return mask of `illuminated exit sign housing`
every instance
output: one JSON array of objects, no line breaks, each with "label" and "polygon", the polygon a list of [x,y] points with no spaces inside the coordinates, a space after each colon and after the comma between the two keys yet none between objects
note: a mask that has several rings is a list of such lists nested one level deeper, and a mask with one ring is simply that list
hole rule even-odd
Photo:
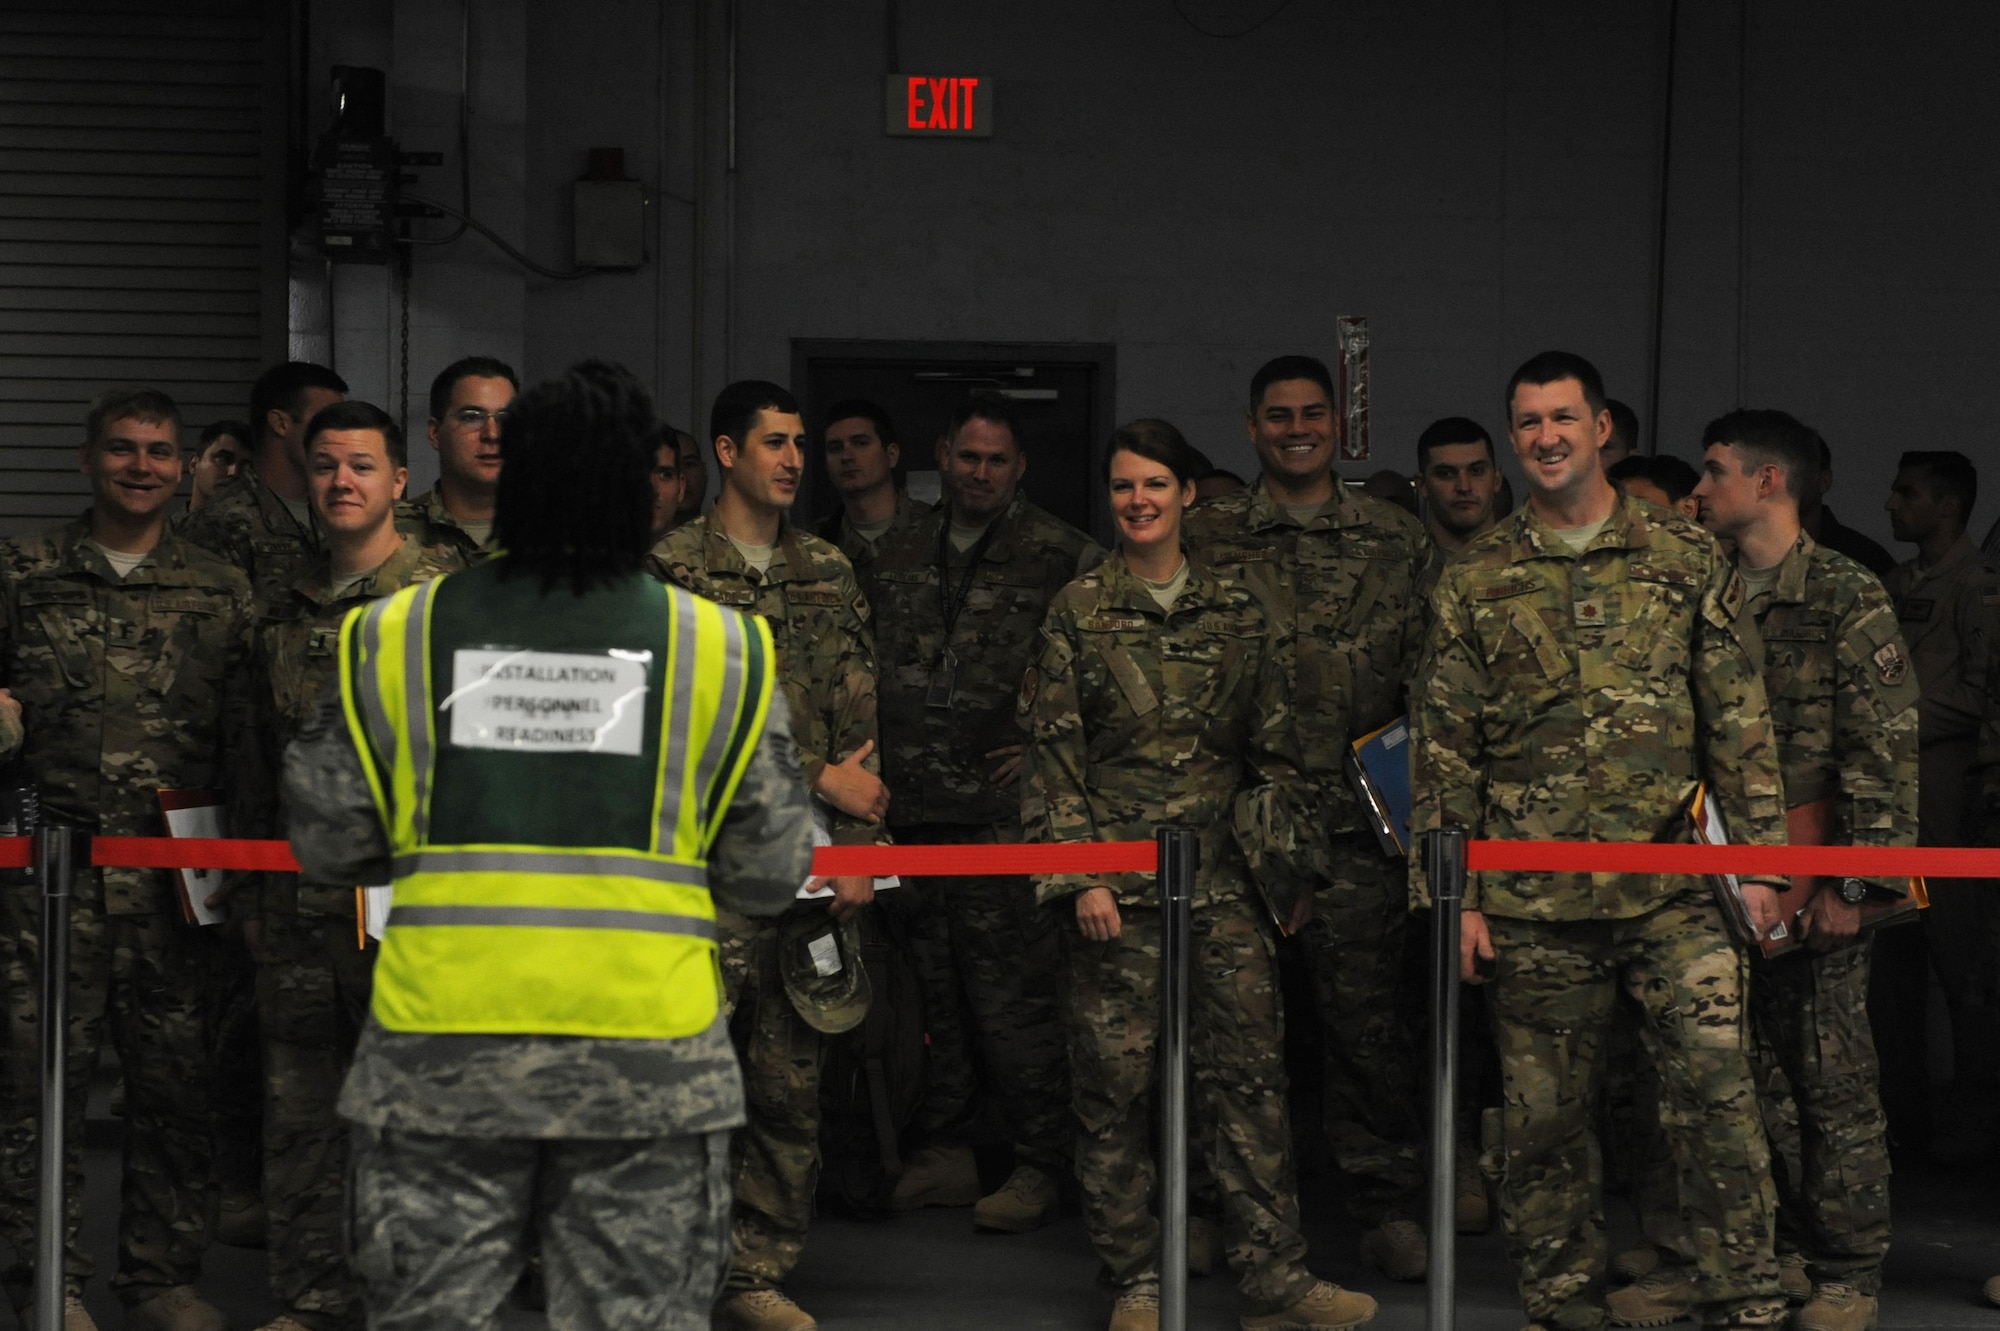
[{"label": "illuminated exit sign housing", "polygon": [[993,79],[975,75],[941,76],[896,74],[885,77],[886,130],[889,135],[904,136],[969,138],[992,136]]}]

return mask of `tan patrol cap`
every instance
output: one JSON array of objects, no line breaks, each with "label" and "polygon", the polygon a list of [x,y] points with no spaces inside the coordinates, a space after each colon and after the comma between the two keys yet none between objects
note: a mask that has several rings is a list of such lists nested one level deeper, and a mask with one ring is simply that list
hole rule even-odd
[{"label": "tan patrol cap", "polygon": [[866,1015],[871,998],[871,988],[862,958],[858,920],[851,918],[844,924],[835,922],[829,913],[793,909],[781,921],[778,938],[779,966],[787,996],[800,1016],[815,1029],[828,1034],[841,1034],[858,1026]]}]

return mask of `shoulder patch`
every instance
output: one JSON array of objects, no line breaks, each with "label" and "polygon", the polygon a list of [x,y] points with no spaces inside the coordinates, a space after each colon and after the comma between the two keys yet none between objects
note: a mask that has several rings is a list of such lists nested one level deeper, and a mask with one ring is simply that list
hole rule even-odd
[{"label": "shoulder patch", "polygon": [[1882,645],[1872,656],[1878,676],[1885,685],[1894,686],[1900,684],[1907,675],[1908,667],[1907,659],[1894,641]]}]

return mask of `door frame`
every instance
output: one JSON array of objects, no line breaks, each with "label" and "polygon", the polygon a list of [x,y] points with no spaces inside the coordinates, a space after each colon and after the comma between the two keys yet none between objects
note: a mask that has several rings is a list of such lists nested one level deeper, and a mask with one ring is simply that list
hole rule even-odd
[{"label": "door frame", "polygon": [[[1088,444],[1089,476],[1097,475],[1115,421],[1116,345],[1112,343],[961,341],[937,339],[870,339],[792,338],[791,383],[794,392],[805,397],[809,366],[814,360],[835,359],[884,362],[981,360],[1063,365],[1091,369],[1095,388]],[[1111,531],[1110,507],[1102,486],[1092,486],[1088,496],[1091,534],[1102,543]]]}]

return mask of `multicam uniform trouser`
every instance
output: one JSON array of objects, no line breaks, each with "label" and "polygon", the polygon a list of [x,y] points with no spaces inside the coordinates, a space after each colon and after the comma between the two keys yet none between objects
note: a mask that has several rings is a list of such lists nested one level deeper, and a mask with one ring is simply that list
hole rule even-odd
[{"label": "multicam uniform trouser", "polygon": [[[75,898],[71,908],[66,1133],[67,1277],[79,1289],[96,1267],[77,1239],[83,1211],[82,1157],[86,1100],[106,1025],[125,1078],[124,1164],[119,1223],[119,1270],[112,1283],[122,1301],[132,1305],[198,1277],[214,1201],[209,1093],[212,1084],[207,977],[216,940],[166,914],[105,915],[92,886]],[[30,1300],[38,1196],[39,1034],[39,896],[27,885],[11,884],[0,890],[0,957],[6,996],[6,1028],[0,1066],[0,1232],[12,1245],[17,1262],[3,1274],[7,1296],[20,1309]]]},{"label": "multicam uniform trouser", "polygon": [[[1276,1310],[1301,1298],[1315,1283],[1305,1261],[1287,1119],[1281,1007],[1276,978],[1274,942],[1257,906],[1239,899],[1193,911],[1190,994],[1193,1145],[1206,1161],[1222,1193],[1224,1238],[1244,1299],[1257,1311]],[[1159,1280],[1159,1226],[1153,1212],[1157,1175],[1151,1145],[1159,1010],[1160,924],[1155,910],[1122,910],[1121,937],[1103,944],[1069,936],[1068,1027],[1078,1133],[1077,1168],[1090,1238],[1111,1279],[1122,1287]]]},{"label": "multicam uniform trouser", "polygon": [[1601,1052],[1620,987],[1643,1008],[1661,1074],[1661,1123],[1678,1163],[1678,1189],[1695,1251],[1693,1300],[1710,1316],[1758,1324],[1782,1317],[1773,1244],[1776,1205],[1749,1058],[1744,1004],[1747,964],[1728,936],[1719,911],[1706,894],[1695,890],[1641,916],[1624,919],[1544,922],[1485,916],[1496,957],[1491,999],[1504,1082],[1502,1218],[1528,1320],[1575,1331],[1604,1326],[1605,1244],[1592,1118]]},{"label": "multicam uniform trouser", "polygon": [[799,1014],[785,989],[779,962],[779,919],[752,919],[718,910],[720,953],[731,1028],[741,1062],[748,1123],[734,1135],[734,1257],[727,1280],[732,1289],[780,1286],[799,1261],[812,1212],[819,1167],[820,1085],[825,1038]]},{"label": "multicam uniform trouser", "polygon": [[354,920],[349,918],[276,912],[265,918],[257,985],[266,1096],[264,1119],[264,1178],[271,1290],[281,1308],[316,1331],[342,1331],[361,1323],[360,1283],[349,1266],[342,1223],[351,1130],[335,1109],[367,1013],[377,944],[358,948]]}]

